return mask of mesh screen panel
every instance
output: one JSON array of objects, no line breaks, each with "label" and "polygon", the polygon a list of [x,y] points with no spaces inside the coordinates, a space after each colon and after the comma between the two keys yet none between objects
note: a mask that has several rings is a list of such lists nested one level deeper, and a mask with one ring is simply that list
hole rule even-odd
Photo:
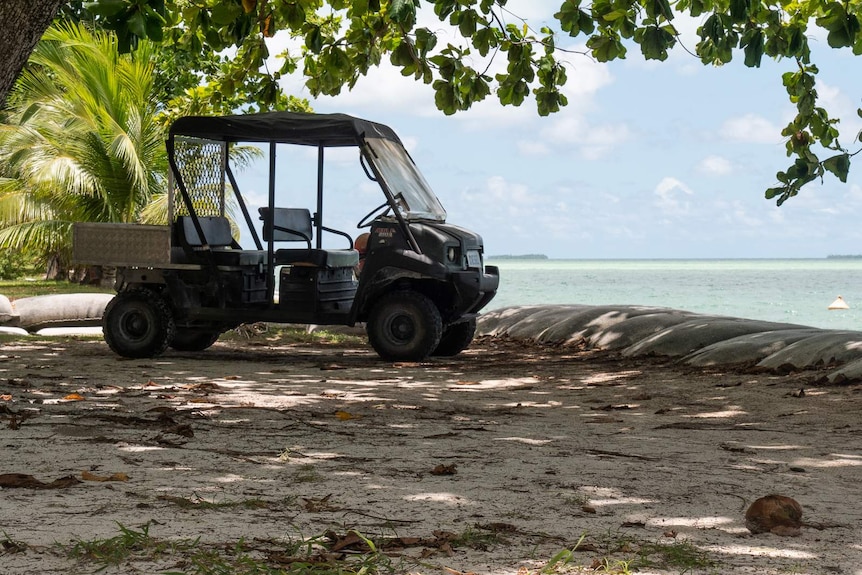
[{"label": "mesh screen panel", "polygon": [[[225,212],[224,194],[225,192],[224,175],[226,143],[194,138],[175,137],[174,158],[181,177],[198,216],[223,216]],[[173,217],[189,214],[189,210],[178,190],[179,186],[175,184]]]}]

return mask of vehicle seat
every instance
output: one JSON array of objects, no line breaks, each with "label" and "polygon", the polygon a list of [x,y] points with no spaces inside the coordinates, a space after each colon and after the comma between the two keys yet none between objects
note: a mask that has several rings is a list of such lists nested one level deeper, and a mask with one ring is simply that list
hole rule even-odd
[{"label": "vehicle seat", "polygon": [[302,242],[306,243],[306,248],[297,248],[279,249],[275,251],[275,265],[311,265],[324,268],[330,268],[353,267],[359,262],[359,255],[357,251],[352,249],[341,250],[333,249],[320,249],[312,248],[313,228],[311,215],[309,209],[299,208],[272,208],[273,226],[270,230],[268,219],[269,207],[260,207],[259,211],[263,224],[263,241],[290,242]]},{"label": "vehicle seat", "polygon": [[251,266],[264,264],[266,252],[258,250],[242,250],[239,245],[232,237],[230,222],[227,218],[219,216],[202,216],[198,218],[204,237],[203,241],[199,236],[191,216],[178,216],[176,227],[180,244],[186,253],[202,255],[208,245],[217,265],[244,266]]}]

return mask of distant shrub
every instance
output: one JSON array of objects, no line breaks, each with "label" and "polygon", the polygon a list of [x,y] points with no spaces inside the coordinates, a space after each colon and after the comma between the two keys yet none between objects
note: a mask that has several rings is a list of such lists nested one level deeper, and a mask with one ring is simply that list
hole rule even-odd
[{"label": "distant shrub", "polygon": [[33,263],[28,255],[21,250],[8,248],[0,250],[0,280],[12,280],[22,277],[32,270]]}]

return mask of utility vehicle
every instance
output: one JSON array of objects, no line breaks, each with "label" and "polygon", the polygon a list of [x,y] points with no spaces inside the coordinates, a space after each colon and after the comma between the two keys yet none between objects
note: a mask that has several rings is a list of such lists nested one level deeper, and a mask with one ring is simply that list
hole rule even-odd
[{"label": "utility vehicle", "polygon": [[[103,319],[104,339],[115,353],[129,358],[154,357],[168,349],[200,352],[213,344],[222,332],[252,322],[350,325],[365,323],[370,344],[384,360],[420,361],[431,355],[456,355],[469,345],[474,335],[477,314],[495,295],[499,281],[498,268],[484,265],[484,244],[478,233],[447,223],[445,211],[394,131],[387,126],[346,115],[275,112],[217,117],[189,116],[174,121],[166,141],[171,177],[167,226],[79,223],[74,228],[74,261],[116,267],[116,295],[106,307]],[[345,154],[335,148],[354,148],[356,162],[379,191],[379,205],[361,208],[357,228],[363,231],[355,241],[347,232],[326,226],[324,170],[330,155],[343,163]],[[231,158],[241,146],[254,146],[268,159],[267,202],[255,211],[240,189]],[[311,166],[316,185],[312,210],[280,192],[299,183],[292,168],[277,170],[277,157],[284,145],[301,146],[308,153],[291,156]],[[239,246],[237,229],[243,224],[251,238],[246,247]],[[358,192],[348,203],[362,199]]]}]

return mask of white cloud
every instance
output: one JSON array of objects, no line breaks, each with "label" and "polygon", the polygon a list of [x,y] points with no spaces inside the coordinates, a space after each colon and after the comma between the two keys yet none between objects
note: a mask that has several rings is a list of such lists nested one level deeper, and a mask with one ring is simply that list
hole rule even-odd
[{"label": "white cloud", "polygon": [[667,176],[662,179],[657,185],[653,193],[658,197],[654,204],[665,216],[673,216],[684,215],[690,212],[690,204],[688,200],[684,198],[680,198],[680,193],[690,196],[694,194],[693,190],[679,180],[673,177]]},{"label": "white cloud", "polygon": [[[571,106],[578,102],[572,102],[573,99],[579,101],[586,96],[591,98],[602,88],[613,83],[613,77],[607,65],[596,61],[585,55],[572,54],[565,58],[557,54],[566,64],[567,83],[561,89],[569,100]],[[587,52],[586,45],[565,46],[566,51]]]},{"label": "white cloud", "polygon": [[856,111],[859,107],[853,99],[849,97],[840,87],[829,84],[820,79],[817,83],[817,88],[820,105],[825,108],[834,119],[839,119],[838,128],[841,134],[840,141],[843,143],[852,141],[862,129],[862,123]]},{"label": "white cloud", "polygon": [[713,176],[723,176],[732,173],[733,169],[732,163],[727,159],[721,156],[711,155],[706,157],[697,164],[697,171],[706,175]]},{"label": "white cloud", "polygon": [[530,193],[529,189],[526,185],[510,182],[503,177],[499,176],[493,176],[486,181],[487,199],[497,202],[501,205],[510,204],[529,204],[536,200]]},{"label": "white cloud", "polygon": [[729,119],[724,122],[720,129],[720,135],[725,139],[740,142],[774,144],[781,142],[780,128],[761,116],[751,113],[743,116]]},{"label": "white cloud", "polygon": [[561,147],[568,149],[574,148],[583,156],[588,159],[596,159],[603,156],[616,146],[632,139],[632,132],[625,123],[600,125],[592,125],[578,112],[568,110],[556,114],[539,133],[539,137],[542,142],[546,142],[549,147]]}]

